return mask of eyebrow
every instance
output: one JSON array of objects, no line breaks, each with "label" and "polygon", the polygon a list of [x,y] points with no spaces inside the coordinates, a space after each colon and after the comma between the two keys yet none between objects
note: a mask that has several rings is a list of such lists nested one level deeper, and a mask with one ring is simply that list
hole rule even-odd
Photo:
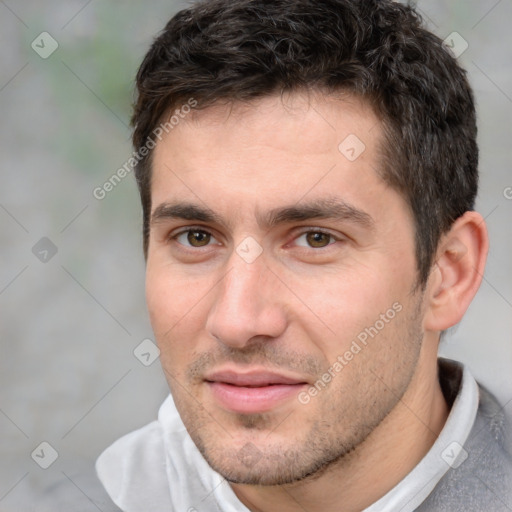
[{"label": "eyebrow", "polygon": [[151,222],[152,224],[167,220],[178,219],[203,222],[206,223],[217,223],[225,226],[225,223],[220,216],[219,216],[209,208],[190,203],[161,203],[154,211],[151,216]]},{"label": "eyebrow", "polygon": [[269,211],[264,217],[259,219],[259,223],[269,227],[273,227],[279,224],[285,223],[324,219],[328,220],[347,221],[366,228],[373,228],[375,222],[369,214],[337,198],[324,198],[301,204],[299,203],[289,207],[279,208]]},{"label": "eyebrow", "polygon": [[[257,221],[260,227],[269,229],[281,224],[323,219],[349,222],[371,230],[375,226],[375,221],[368,213],[349,204],[337,198],[325,198],[303,203],[298,203],[293,205],[273,209],[263,215],[257,213]],[[177,203],[161,203],[154,211],[151,217],[152,224],[171,219],[177,219],[208,223],[215,223],[225,227],[230,225],[223,218],[207,207],[185,202]]]}]

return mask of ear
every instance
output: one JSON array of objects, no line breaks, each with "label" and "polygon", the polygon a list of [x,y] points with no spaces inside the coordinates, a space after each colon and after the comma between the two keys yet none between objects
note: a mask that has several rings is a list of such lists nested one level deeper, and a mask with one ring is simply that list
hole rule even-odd
[{"label": "ear", "polygon": [[462,318],[475,295],[482,281],[489,245],[487,229],[484,219],[478,212],[468,211],[455,221],[449,232],[442,237],[436,255],[436,259],[427,284],[426,303],[427,308],[424,320],[425,330],[442,331],[458,323]]}]

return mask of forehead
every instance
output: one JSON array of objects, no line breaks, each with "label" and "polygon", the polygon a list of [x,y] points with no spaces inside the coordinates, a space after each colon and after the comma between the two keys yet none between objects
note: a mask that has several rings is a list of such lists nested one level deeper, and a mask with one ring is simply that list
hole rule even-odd
[{"label": "forehead", "polygon": [[[240,149],[259,144],[281,148],[301,154],[306,152],[315,153],[332,150],[337,147],[342,138],[350,134],[371,145],[380,135],[381,130],[380,123],[368,101],[343,91],[328,95],[318,91],[285,93],[278,95],[273,95],[246,102],[216,103],[205,108],[192,109],[179,119],[173,119],[179,123],[171,129],[167,137],[188,145],[195,142],[188,137],[193,133],[195,138],[205,135],[208,141],[202,140],[201,143],[207,143],[210,148],[214,146],[226,148],[232,144]],[[200,155],[195,152],[188,156],[192,158]],[[166,144],[160,144],[157,148],[162,148]]]},{"label": "forehead", "polygon": [[208,206],[212,210],[224,207],[239,214],[252,208],[253,215],[283,204],[294,204],[307,196],[309,201],[338,194],[353,204],[359,192],[366,191],[365,201],[370,201],[385,184],[378,174],[381,164],[380,152],[382,133],[381,124],[369,104],[356,97],[346,94],[340,97],[317,94],[294,94],[271,96],[245,103],[219,104],[190,112],[157,143],[153,156],[152,201],[153,212],[161,203],[183,199]]}]

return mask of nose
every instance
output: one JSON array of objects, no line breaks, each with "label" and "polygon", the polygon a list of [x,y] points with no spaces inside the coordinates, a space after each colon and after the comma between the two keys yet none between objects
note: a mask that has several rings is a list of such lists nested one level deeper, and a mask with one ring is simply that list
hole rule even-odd
[{"label": "nose", "polygon": [[235,251],[228,263],[227,272],[215,289],[213,302],[207,319],[206,328],[211,335],[232,348],[242,348],[256,337],[276,338],[285,331],[287,322],[285,309],[279,301],[279,280],[273,272],[269,269],[261,255],[255,262],[247,263]]}]

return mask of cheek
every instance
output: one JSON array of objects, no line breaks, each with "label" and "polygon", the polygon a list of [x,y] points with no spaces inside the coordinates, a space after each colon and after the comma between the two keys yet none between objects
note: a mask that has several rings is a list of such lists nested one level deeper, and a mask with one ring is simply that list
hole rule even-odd
[{"label": "cheek", "polygon": [[[351,268],[335,269],[327,274],[314,274],[304,275],[289,281],[289,286],[306,307],[301,314],[297,315],[298,320],[306,327],[315,328],[323,325],[335,344],[340,344],[341,340],[349,340],[367,327],[371,326],[397,302],[403,301],[409,288],[409,283],[401,282],[400,278],[392,280],[384,278],[387,273],[381,268],[373,266],[355,266]],[[314,338],[313,333],[309,333]]]},{"label": "cheek", "polygon": [[204,311],[208,287],[199,285],[197,281],[186,278],[182,278],[164,267],[159,269],[148,267],[146,278],[146,300],[150,319],[157,343],[161,351],[161,359],[163,364],[170,363],[174,367],[178,367],[179,363],[191,355],[193,351],[193,344],[204,323]]},{"label": "cheek", "polygon": [[170,329],[178,317],[177,304],[173,299],[175,292],[170,282],[163,276],[159,273],[152,271],[148,268],[146,275],[146,301],[151,323],[158,342],[165,329]]},{"label": "cheek", "polygon": [[153,264],[148,261],[146,276],[146,301],[153,326],[160,331],[163,327],[167,330],[186,317],[188,312],[192,311],[206,294],[208,289],[203,279],[195,279],[177,272],[175,266],[171,264]]}]

